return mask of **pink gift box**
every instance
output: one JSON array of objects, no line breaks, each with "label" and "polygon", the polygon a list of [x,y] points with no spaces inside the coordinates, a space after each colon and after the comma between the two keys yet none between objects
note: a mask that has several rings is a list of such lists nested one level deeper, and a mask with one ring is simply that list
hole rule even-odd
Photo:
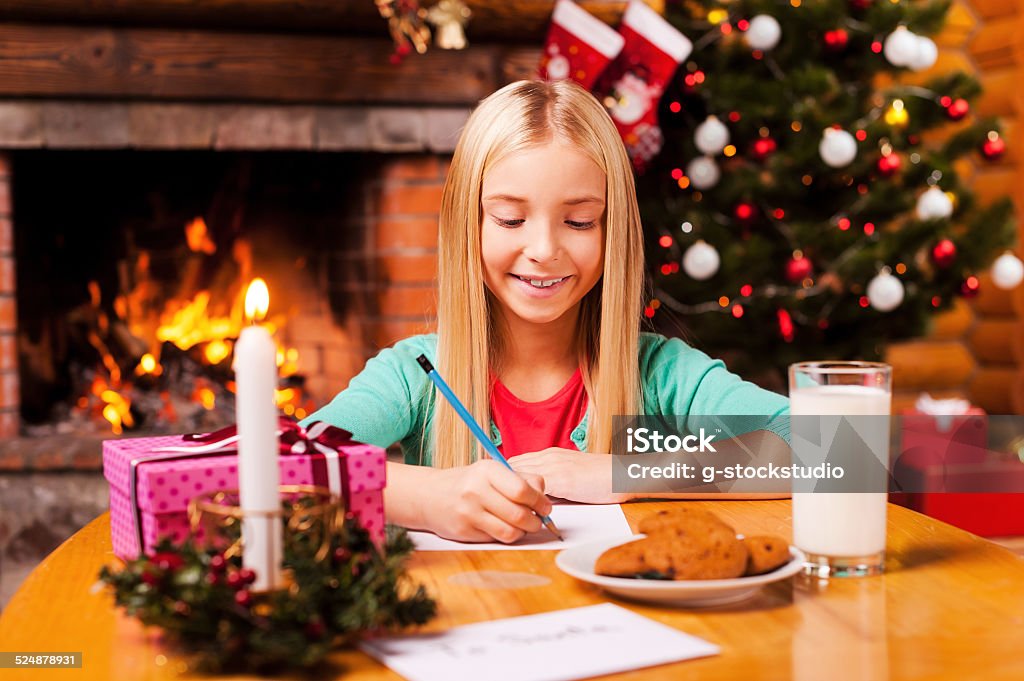
[{"label": "pink gift box", "polygon": [[[141,544],[149,554],[160,539],[167,537],[176,542],[184,540],[190,533],[186,510],[188,501],[201,493],[238,488],[237,451],[208,453],[155,451],[167,447],[182,448],[190,446],[179,435],[104,441],[103,446],[103,473],[109,484],[112,540],[115,554],[125,560],[138,557]],[[327,487],[346,500],[346,510],[353,512],[378,546],[382,546],[384,538],[383,489],[385,485],[386,452],[379,447],[355,443],[339,448],[337,456],[320,453],[282,454],[279,458],[281,485],[316,485]]]}]

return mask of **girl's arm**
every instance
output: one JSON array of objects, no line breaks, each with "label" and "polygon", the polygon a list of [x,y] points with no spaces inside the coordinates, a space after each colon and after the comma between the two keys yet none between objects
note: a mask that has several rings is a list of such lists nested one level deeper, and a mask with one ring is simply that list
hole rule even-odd
[{"label": "girl's arm", "polygon": [[483,460],[469,466],[441,469],[388,462],[387,467],[387,484],[385,488],[385,507],[388,521],[412,529],[427,530],[446,538],[471,542],[514,542],[526,534],[543,529],[538,515],[548,515],[551,510],[551,503],[543,492],[543,481],[536,476],[519,476],[492,460]]}]

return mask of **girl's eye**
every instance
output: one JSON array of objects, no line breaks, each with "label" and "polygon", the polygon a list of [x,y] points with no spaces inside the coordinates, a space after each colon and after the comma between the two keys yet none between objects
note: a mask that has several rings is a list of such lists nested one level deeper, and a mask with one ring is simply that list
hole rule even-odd
[{"label": "girl's eye", "polygon": [[495,217],[495,221],[500,225],[506,227],[517,227],[522,224],[526,220],[520,219],[512,219],[508,220]]},{"label": "girl's eye", "polygon": [[580,222],[574,221],[567,221],[565,222],[574,229],[581,230],[585,230],[590,228],[595,225],[595,221]]}]

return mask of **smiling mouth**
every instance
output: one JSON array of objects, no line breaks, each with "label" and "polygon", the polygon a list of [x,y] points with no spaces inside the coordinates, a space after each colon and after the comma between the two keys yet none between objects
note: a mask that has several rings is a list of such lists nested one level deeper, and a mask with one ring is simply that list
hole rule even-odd
[{"label": "smiling mouth", "polygon": [[547,288],[556,284],[558,284],[568,279],[571,275],[563,277],[550,279],[533,279],[521,276],[513,273],[512,276],[533,286],[536,288]]}]

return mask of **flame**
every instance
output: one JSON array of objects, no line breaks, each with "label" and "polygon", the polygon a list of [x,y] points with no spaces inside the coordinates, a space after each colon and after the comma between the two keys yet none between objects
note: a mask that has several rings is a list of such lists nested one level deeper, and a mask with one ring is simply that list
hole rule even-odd
[{"label": "flame", "polygon": [[163,368],[152,354],[146,353],[140,359],[135,371],[136,375],[153,375],[158,376],[163,373]]},{"label": "flame", "polygon": [[199,401],[206,410],[213,410],[216,405],[216,396],[213,390],[209,388],[201,388],[198,392]]},{"label": "flame", "polygon": [[269,291],[266,282],[261,278],[257,277],[251,281],[246,291],[244,307],[246,318],[254,322],[258,322],[265,318],[269,307]]},{"label": "flame", "polygon": [[[100,391],[99,398],[107,403],[102,410],[102,415],[111,425],[113,434],[121,434],[124,427],[131,428],[135,425],[130,409],[130,402],[123,396],[114,390],[108,388]],[[94,392],[99,386],[94,383]]]},{"label": "flame", "polygon": [[216,251],[216,246],[211,239],[208,230],[206,223],[202,217],[196,217],[185,226],[185,235],[188,246],[191,251],[208,255],[213,255]]},{"label": "flame", "polygon": [[204,353],[206,360],[212,365],[217,365],[229,356],[232,350],[232,346],[223,340],[216,339],[207,344]]}]

